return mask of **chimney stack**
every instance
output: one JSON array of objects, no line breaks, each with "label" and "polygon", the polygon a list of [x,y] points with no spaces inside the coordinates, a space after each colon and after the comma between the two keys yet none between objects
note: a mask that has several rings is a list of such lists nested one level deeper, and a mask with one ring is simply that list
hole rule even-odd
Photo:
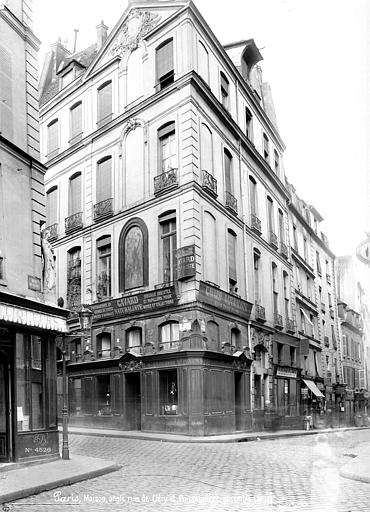
[{"label": "chimney stack", "polygon": [[104,43],[107,38],[107,34],[108,28],[104,23],[104,21],[100,21],[102,22],[96,27],[97,31],[97,47],[98,51],[100,50]]}]

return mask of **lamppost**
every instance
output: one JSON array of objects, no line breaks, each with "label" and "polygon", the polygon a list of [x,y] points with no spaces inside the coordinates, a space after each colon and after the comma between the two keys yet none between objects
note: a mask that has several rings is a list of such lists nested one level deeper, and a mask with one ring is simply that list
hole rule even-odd
[{"label": "lamppost", "polygon": [[78,314],[81,332],[76,332],[72,334],[62,334],[62,387],[63,406],[62,407],[62,460],[69,460],[68,424],[68,411],[67,388],[66,360],[67,352],[67,339],[72,338],[81,337],[84,341],[86,337],[86,332],[91,332],[92,320],[93,312],[83,304],[78,312]]}]

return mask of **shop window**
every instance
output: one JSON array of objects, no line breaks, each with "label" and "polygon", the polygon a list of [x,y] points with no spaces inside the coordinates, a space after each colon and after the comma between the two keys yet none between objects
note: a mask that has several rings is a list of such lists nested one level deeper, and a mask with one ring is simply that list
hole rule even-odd
[{"label": "shop window", "polygon": [[119,290],[120,292],[148,285],[148,231],[146,225],[141,219],[134,218],[126,223],[121,232],[119,240]]},{"label": "shop window", "polygon": [[96,293],[98,300],[103,299],[111,296],[112,293],[111,288],[111,236],[105,236],[98,239],[96,243],[97,253],[97,268]]},{"label": "shop window", "polygon": [[177,153],[176,149],[175,128],[175,122],[172,121],[162,126],[158,131],[159,153],[159,170],[158,174],[161,174],[165,172],[169,172],[177,168]]},{"label": "shop window", "polygon": [[[55,351],[50,348],[48,342],[39,336],[17,333],[16,336],[16,371],[17,393],[17,423],[18,431],[24,431],[37,430],[45,428],[47,424],[55,424],[56,420],[56,408],[47,407],[46,400],[47,393],[50,400],[55,402],[56,398],[54,386],[51,382],[54,378],[53,373],[55,364]],[[48,410],[48,417],[45,416]]]},{"label": "shop window", "polygon": [[174,70],[173,47],[173,39],[169,39],[162,43],[156,50],[156,78],[160,91],[174,82]]},{"label": "shop window", "polygon": [[96,389],[98,416],[111,415],[111,404],[110,381],[110,375],[100,375],[96,377]]},{"label": "shop window", "polygon": [[55,119],[49,123],[47,127],[47,157],[50,159],[57,155],[59,150],[59,124],[58,119]]},{"label": "shop window", "polygon": [[169,370],[165,371],[159,371],[159,383],[160,405],[160,413],[163,415],[176,415],[178,412],[178,387],[177,370]]},{"label": "shop window", "polygon": [[177,322],[169,322],[160,326],[160,341],[162,345],[166,348],[167,347],[171,348],[178,345],[179,339],[179,326]]},{"label": "shop window", "polygon": [[67,256],[67,308],[73,308],[77,307],[81,305],[81,250],[79,246],[68,251]]},{"label": "shop window", "polygon": [[140,348],[142,345],[142,329],[137,327],[133,327],[133,328],[127,330],[126,333],[126,349],[136,348]]},{"label": "shop window", "polygon": [[229,110],[229,82],[226,76],[222,71],[220,74],[220,86],[221,98],[221,102],[225,109]]},{"label": "shop window", "polygon": [[73,105],[70,110],[70,144],[73,144],[81,140],[82,136],[82,102],[80,101]]},{"label": "shop window", "polygon": [[97,357],[102,358],[109,358],[111,355],[111,334],[109,333],[104,332],[99,334],[96,337],[96,343]]},{"label": "shop window", "polygon": [[160,245],[160,260],[162,269],[163,281],[165,283],[169,283],[176,280],[176,252],[177,244],[176,215],[174,211],[159,217],[161,242]]},{"label": "shop window", "polygon": [[70,405],[69,409],[71,414],[80,415],[81,413],[81,378],[74,378],[69,380],[70,388]]},{"label": "shop window", "polygon": [[102,126],[108,122],[112,119],[112,82],[110,81],[98,88],[97,93],[97,123],[98,127]]}]

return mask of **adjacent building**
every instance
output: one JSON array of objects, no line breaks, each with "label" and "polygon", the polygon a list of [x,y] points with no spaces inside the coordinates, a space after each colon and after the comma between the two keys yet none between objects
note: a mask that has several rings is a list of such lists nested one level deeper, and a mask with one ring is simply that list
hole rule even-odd
[{"label": "adjacent building", "polygon": [[32,7],[29,1],[10,1],[0,4],[0,462],[7,462],[58,455],[59,450],[57,425],[56,392],[55,335],[66,330],[66,312],[50,303],[55,290],[54,261],[51,246],[40,235],[40,229],[45,217],[44,192],[44,181],[45,168],[39,161],[38,108],[36,58],[39,42],[32,31]]}]

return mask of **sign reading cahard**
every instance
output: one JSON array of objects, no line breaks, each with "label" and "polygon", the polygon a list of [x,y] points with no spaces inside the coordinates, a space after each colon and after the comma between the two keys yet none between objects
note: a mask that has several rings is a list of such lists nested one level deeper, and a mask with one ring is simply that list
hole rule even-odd
[{"label": "sign reading cahard", "polygon": [[221,310],[236,314],[246,319],[249,319],[253,305],[246,301],[233,295],[223,291],[216,287],[201,281],[198,296],[198,301],[206,303],[214,306]]},{"label": "sign reading cahard", "polygon": [[114,318],[121,318],[130,315],[143,312],[151,311],[167,307],[176,304],[177,298],[174,286],[169,287],[133,295],[92,305],[93,317],[94,322],[105,319]]},{"label": "sign reading cahard", "polygon": [[195,245],[190,245],[178,249],[176,252],[177,266],[177,279],[180,280],[197,275],[196,274],[195,246]]}]

